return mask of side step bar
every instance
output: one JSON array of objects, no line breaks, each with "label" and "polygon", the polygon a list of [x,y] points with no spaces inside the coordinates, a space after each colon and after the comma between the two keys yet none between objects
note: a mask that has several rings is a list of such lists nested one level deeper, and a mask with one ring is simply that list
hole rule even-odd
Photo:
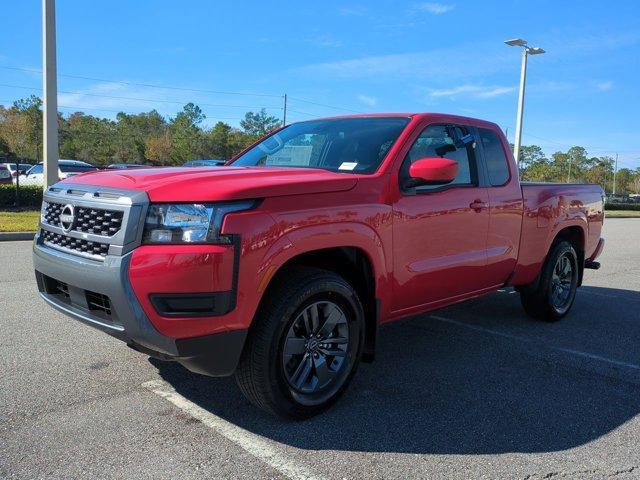
[{"label": "side step bar", "polygon": [[601,266],[599,262],[586,260],[584,263],[584,268],[598,270],[600,267]]}]

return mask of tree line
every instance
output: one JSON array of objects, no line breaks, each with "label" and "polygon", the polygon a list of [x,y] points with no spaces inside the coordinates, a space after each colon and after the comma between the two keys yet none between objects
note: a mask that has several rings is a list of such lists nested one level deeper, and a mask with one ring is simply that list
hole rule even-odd
[{"label": "tree line", "polygon": [[[173,118],[165,118],[154,110],[136,114],[118,113],[114,120],[77,112],[67,115],[58,114],[60,158],[82,160],[100,166],[116,163],[163,165],[179,165],[189,160],[207,158],[228,159],[267,133],[280,126],[282,121],[262,110],[258,112],[246,112],[239,129],[219,121],[210,128],[204,126],[205,115],[197,105],[188,102]],[[584,182],[600,184],[606,192],[612,192],[615,162],[611,156],[590,156],[584,147],[575,146],[565,151],[558,151],[547,157],[541,147],[535,145],[521,146],[520,176],[525,181]],[[19,159],[32,163],[39,162],[42,150],[42,103],[40,98],[31,96],[6,107],[0,105],[0,157]],[[616,172],[616,194],[640,193],[640,167],[633,170],[623,167]]]},{"label": "tree line", "polygon": [[[615,160],[610,156],[590,156],[585,148],[578,146],[571,147],[566,152],[558,151],[553,153],[549,159],[538,145],[521,146],[519,167],[521,179],[527,181],[570,182],[582,182],[598,184],[609,194],[613,191]],[[619,168],[615,174],[616,194],[640,194],[640,166],[634,170],[627,168]]]},{"label": "tree line", "polygon": [[[223,122],[218,122],[210,128],[202,126],[206,117],[197,105],[188,102],[173,118],[166,119],[155,110],[137,114],[118,113],[114,120],[88,115],[82,112],[76,112],[66,116],[58,113],[59,149],[60,158],[80,160],[99,166],[117,163],[164,165],[179,165],[189,160],[200,159],[228,159],[254,142],[260,137],[280,126],[281,122],[278,118],[267,115],[264,109],[258,112],[247,112],[240,122],[240,128],[235,128]],[[40,161],[42,149],[42,100],[35,95],[15,102],[10,107],[0,106],[0,157],[17,158],[32,163]]]}]

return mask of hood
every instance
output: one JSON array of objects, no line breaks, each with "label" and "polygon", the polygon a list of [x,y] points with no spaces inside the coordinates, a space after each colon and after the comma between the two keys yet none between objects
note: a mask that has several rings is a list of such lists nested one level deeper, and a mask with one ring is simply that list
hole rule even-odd
[{"label": "hood", "polygon": [[349,190],[356,185],[357,179],[350,174],[332,172],[320,169],[301,168],[253,167],[229,167],[191,168],[148,168],[102,171],[80,174],[59,183],[66,184],[101,186],[113,188],[145,191],[152,202],[198,202],[236,200],[302,194],[335,192]]}]

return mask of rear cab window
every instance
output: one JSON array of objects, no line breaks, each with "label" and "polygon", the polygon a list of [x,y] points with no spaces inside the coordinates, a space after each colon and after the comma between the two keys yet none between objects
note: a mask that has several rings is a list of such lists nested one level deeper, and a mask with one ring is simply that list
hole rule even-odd
[{"label": "rear cab window", "polygon": [[497,133],[493,130],[482,128],[478,128],[479,137],[481,143],[488,175],[489,184],[492,186],[501,186],[507,183],[510,177],[509,166],[506,154],[502,143]]}]

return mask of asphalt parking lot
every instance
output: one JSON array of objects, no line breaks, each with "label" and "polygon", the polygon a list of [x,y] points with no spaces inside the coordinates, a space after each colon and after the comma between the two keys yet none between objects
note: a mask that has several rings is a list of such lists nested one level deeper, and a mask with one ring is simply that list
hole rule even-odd
[{"label": "asphalt parking lot", "polygon": [[345,396],[327,413],[306,422],[286,422],[264,415],[245,401],[232,379],[213,379],[194,375],[175,364],[152,361],[121,343],[52,310],[38,297],[31,266],[30,242],[0,242],[0,478],[328,478],[507,478],[536,480],[546,478],[640,478],[640,246],[640,219],[607,219],[605,226],[606,246],[600,271],[587,271],[571,315],[556,325],[529,321],[520,307],[518,295],[509,290],[382,328],[376,363],[363,365]]}]

